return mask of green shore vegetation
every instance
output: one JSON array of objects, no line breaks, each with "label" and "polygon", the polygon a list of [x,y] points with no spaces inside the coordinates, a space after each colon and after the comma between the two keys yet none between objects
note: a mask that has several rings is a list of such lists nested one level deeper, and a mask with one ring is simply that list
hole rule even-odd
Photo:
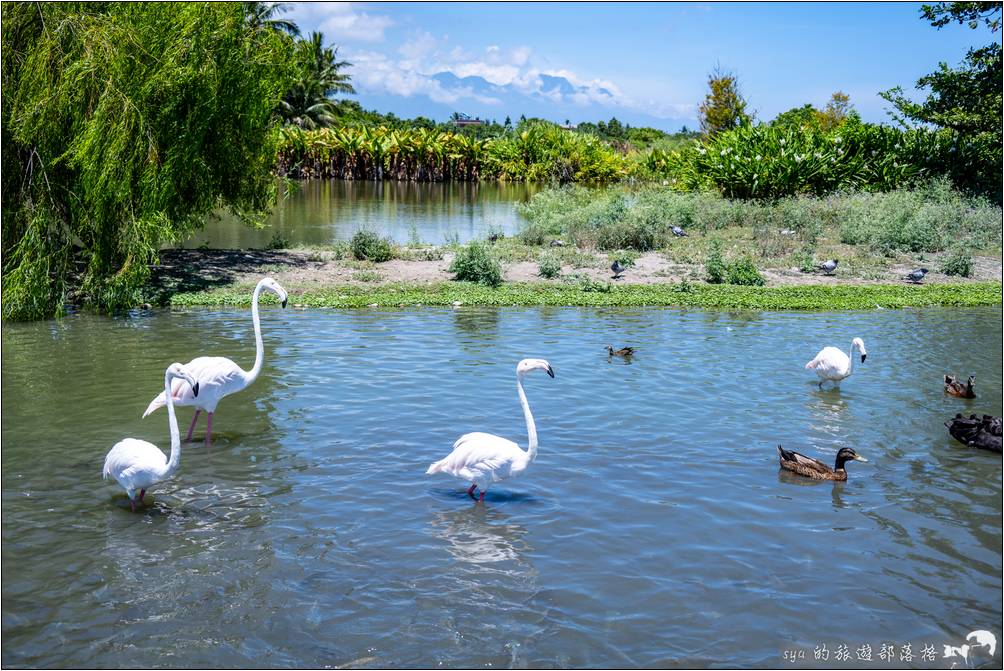
[{"label": "green shore vegetation", "polygon": [[[601,290],[587,290],[583,286],[545,283],[507,283],[494,288],[471,282],[442,282],[429,284],[397,284],[373,286],[345,286],[299,290],[291,286],[291,302],[296,307],[333,308],[452,306],[668,306],[739,310],[868,310],[886,308],[1001,305],[1002,284],[998,282],[920,285],[916,286],[892,285],[838,286],[814,285],[767,287],[698,284],[685,282],[665,284],[607,286]],[[169,303],[175,307],[201,307],[212,306],[249,307],[253,284],[239,284],[212,290],[174,294]]]},{"label": "green shore vegetation", "polygon": [[[382,115],[335,96],[354,92],[335,48],[316,33],[300,40],[296,25],[280,17],[281,3],[237,3],[5,3],[3,7],[3,319],[36,319],[58,314],[67,303],[109,311],[138,304],[162,246],[192,235],[216,208],[229,209],[250,225],[259,225],[276,198],[276,177],[435,181],[488,180],[607,184],[607,189],[554,188],[536,196],[521,210],[528,223],[521,235],[495,246],[456,250],[455,272],[507,293],[495,266],[514,258],[541,260],[541,276],[555,276],[555,264],[596,262],[597,251],[628,265],[639,252],[658,250],[672,260],[706,267],[701,281],[759,285],[763,268],[794,266],[807,271],[825,258],[840,258],[840,272],[862,278],[904,255],[943,254],[941,271],[965,277],[973,272],[973,254],[1001,255],[1001,48],[999,42],[971,50],[957,69],[944,65],[916,83],[928,98],[916,103],[898,87],[882,94],[894,107],[895,126],[862,122],[845,94],[837,91],[823,110],[805,104],[764,123],[753,118],[734,73],[712,72],[708,94],[700,107],[700,132],[632,128],[617,121],[561,125],[538,119],[468,125]],[[921,17],[937,28],[955,22],[1000,29],[1000,4],[957,2],[922,6]],[[352,254],[366,264],[388,258],[388,242],[375,238],[357,240]],[[411,257],[434,256],[442,250],[410,250]],[[684,239],[668,233],[675,224],[689,231]],[[629,296],[593,286],[589,293]],[[554,239],[566,249],[545,249]],[[289,244],[276,236],[274,249]]]}]

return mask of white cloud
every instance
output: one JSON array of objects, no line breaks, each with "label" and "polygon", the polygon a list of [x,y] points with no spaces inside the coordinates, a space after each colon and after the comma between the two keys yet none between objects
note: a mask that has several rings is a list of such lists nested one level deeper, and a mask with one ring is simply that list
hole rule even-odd
[{"label": "white cloud", "polygon": [[385,38],[384,31],[395,23],[386,15],[358,11],[352,2],[294,2],[290,5],[290,17],[303,28],[308,29],[312,25],[325,34],[326,40],[339,42],[383,42]]},{"label": "white cloud", "polygon": [[[695,105],[634,98],[624,93],[616,83],[605,79],[584,77],[568,69],[539,69],[532,64],[532,49],[526,45],[507,48],[492,43],[476,54],[456,45],[451,45],[447,36],[438,38],[426,31],[416,31],[396,51],[397,57],[378,51],[357,51],[348,46],[344,53],[353,66],[350,73],[358,90],[392,94],[406,97],[424,95],[436,102],[450,104],[465,100],[475,101],[486,105],[500,105],[503,101],[498,97],[507,91],[543,97],[555,104],[571,104],[585,108],[600,106],[614,109],[630,109],[662,118],[693,117]],[[469,86],[449,86],[434,78],[437,73],[449,72],[459,78],[481,77],[496,88],[476,90]],[[562,87],[550,86],[545,90],[544,76],[564,78],[575,89],[562,91]],[[360,16],[353,12],[341,10],[343,16]],[[327,21],[334,20],[329,12]]]}]

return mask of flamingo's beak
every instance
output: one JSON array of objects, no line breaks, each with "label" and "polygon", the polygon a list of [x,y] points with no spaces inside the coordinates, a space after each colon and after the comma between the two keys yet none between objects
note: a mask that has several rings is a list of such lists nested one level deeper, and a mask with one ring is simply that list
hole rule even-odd
[{"label": "flamingo's beak", "polygon": [[282,308],[284,308],[287,306],[288,298],[288,297],[282,299],[281,304]]},{"label": "flamingo's beak", "polygon": [[861,362],[864,363],[866,358],[867,354],[863,353],[861,355]]},{"label": "flamingo's beak", "polygon": [[553,369],[549,366],[548,366],[546,370],[547,374],[552,378],[556,377],[555,376]]},{"label": "flamingo's beak", "polygon": [[199,382],[194,382],[196,383],[192,386],[193,390],[193,394],[196,398],[197,397],[199,392]]}]

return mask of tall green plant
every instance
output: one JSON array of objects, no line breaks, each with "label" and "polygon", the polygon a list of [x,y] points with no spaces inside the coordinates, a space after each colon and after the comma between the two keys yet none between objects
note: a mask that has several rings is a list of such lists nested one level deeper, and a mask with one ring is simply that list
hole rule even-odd
[{"label": "tall green plant", "polygon": [[255,29],[242,3],[5,3],[2,8],[3,158],[3,318],[38,319],[57,313],[70,297],[106,309],[134,304],[160,246],[200,228],[210,210],[223,205],[247,221],[255,220],[275,196],[270,172],[275,156],[275,137],[268,129],[279,97],[291,84],[291,39],[280,31]]}]

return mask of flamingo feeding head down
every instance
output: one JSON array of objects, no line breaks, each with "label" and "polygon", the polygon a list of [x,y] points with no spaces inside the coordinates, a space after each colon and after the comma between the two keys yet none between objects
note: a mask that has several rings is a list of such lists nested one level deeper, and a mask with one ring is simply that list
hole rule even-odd
[{"label": "flamingo feeding head down", "polygon": [[[149,442],[128,437],[116,443],[106,456],[103,471],[103,478],[113,477],[125,490],[130,500],[130,507],[134,512],[137,501],[142,504],[146,489],[154,484],[171,476],[180,464],[180,439],[172,395],[168,394],[167,404],[171,444],[170,458],[166,458],[161,450]],[[169,392],[175,380],[184,380],[190,387],[194,396],[198,396],[200,387],[198,382],[187,368],[179,363],[172,363],[165,372],[165,392]]]},{"label": "flamingo feeding head down", "polygon": [[198,357],[186,364],[186,368],[194,375],[200,386],[200,393],[197,398],[190,384],[181,379],[176,379],[170,391],[160,394],[151,401],[143,415],[145,417],[164,405],[167,394],[173,396],[174,403],[181,406],[196,406],[196,411],[185,440],[190,440],[201,410],[207,411],[206,447],[210,445],[212,433],[212,420],[217,404],[226,396],[243,390],[254,382],[262,369],[264,356],[258,305],[260,294],[264,289],[277,294],[283,307],[287,305],[288,294],[274,279],[266,277],[259,281],[252,295],[252,315],[256,344],[256,358],[251,371],[245,371],[230,359],[223,357]]},{"label": "flamingo feeding head down", "polygon": [[444,458],[431,464],[425,473],[430,474],[443,472],[473,483],[467,490],[468,495],[475,499],[474,489],[481,489],[480,501],[484,501],[486,492],[491,483],[519,476],[523,473],[536,456],[538,447],[535,424],[523,388],[523,376],[534,370],[544,370],[552,378],[556,377],[549,363],[542,359],[523,359],[516,365],[517,390],[526,421],[528,436],[528,448],[525,452],[514,442],[492,434],[476,432],[463,435],[454,444],[452,452]]},{"label": "flamingo feeding head down", "polygon": [[861,363],[865,362],[867,354],[862,338],[854,338],[848,354],[835,347],[826,347],[819,352],[816,357],[805,365],[806,369],[815,371],[820,380],[819,387],[829,380],[835,388],[839,388],[839,383],[853,373],[853,355],[856,348],[860,353]]}]

